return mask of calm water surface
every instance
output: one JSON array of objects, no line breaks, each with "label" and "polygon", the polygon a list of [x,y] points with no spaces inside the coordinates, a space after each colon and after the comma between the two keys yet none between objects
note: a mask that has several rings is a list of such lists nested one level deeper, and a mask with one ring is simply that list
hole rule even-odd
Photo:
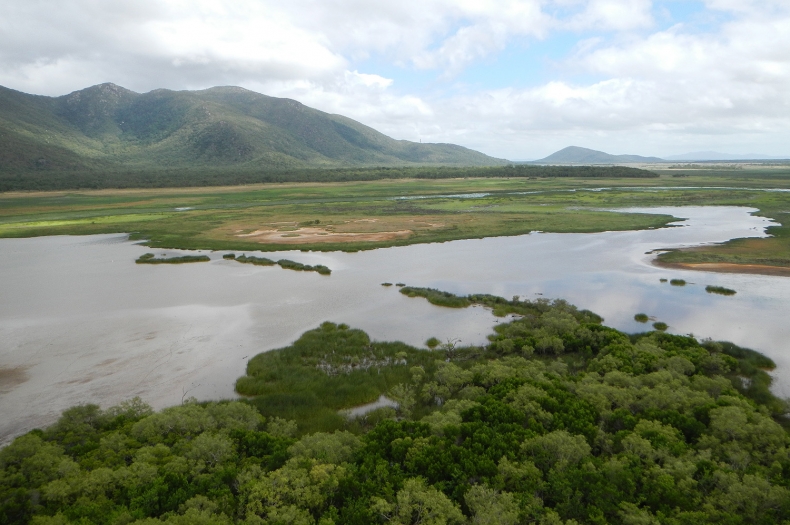
[{"label": "calm water surface", "polygon": [[[243,374],[247,359],[259,352],[284,346],[325,320],[344,322],[368,332],[376,340],[400,340],[419,346],[429,337],[461,339],[463,343],[482,343],[498,320],[482,307],[457,310],[432,306],[422,299],[410,299],[379,284],[386,281],[433,287],[458,293],[490,293],[503,296],[562,298],[602,315],[608,325],[633,333],[647,328],[632,319],[636,312],[644,312],[669,324],[671,332],[732,341],[762,351],[777,361],[776,392],[790,397],[790,279],[783,277],[709,273],[662,269],[651,266],[650,250],[723,241],[738,237],[761,237],[771,221],[750,215],[753,209],[728,207],[687,207],[624,210],[669,214],[689,219],[675,227],[641,231],[588,234],[537,234],[391,248],[351,254],[284,252],[267,256],[330,266],[332,276],[239,264],[213,253],[211,262],[187,265],[135,265],[134,259],[151,249],[128,242],[125,235],[0,239],[0,440],[53,422],[64,408],[81,403],[97,403],[105,407],[137,395],[158,408],[180,402],[184,396],[212,399],[233,397],[234,379]],[[703,288],[710,283],[738,290],[734,298],[708,294]],[[658,282],[660,277],[686,279],[690,284],[681,288]],[[181,253],[174,250],[155,250],[156,255]]]}]

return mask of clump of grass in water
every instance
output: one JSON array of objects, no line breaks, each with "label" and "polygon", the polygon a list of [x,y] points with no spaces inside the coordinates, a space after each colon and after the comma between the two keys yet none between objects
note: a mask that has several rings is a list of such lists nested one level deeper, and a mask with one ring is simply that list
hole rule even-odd
[{"label": "clump of grass in water", "polygon": [[331,270],[324,265],[307,265],[286,259],[282,259],[276,262],[284,269],[289,269],[297,271],[314,271],[322,275],[327,275],[331,274]]},{"label": "clump of grass in water", "polygon": [[227,260],[232,260],[236,258],[236,255],[233,253],[227,253],[229,254],[224,254],[222,257]]},{"label": "clump of grass in water", "polygon": [[658,321],[660,322],[655,322],[653,323],[653,327],[654,329],[659,331],[663,331],[667,330],[668,326],[666,323],[662,322]]},{"label": "clump of grass in water", "polygon": [[634,318],[637,322],[644,323],[648,322],[649,318],[647,314],[643,313],[639,313],[634,316]]},{"label": "clump of grass in water", "polygon": [[665,283],[668,281],[666,278],[660,278],[660,282]]},{"label": "clump of grass in water", "polygon": [[670,280],[670,285],[675,286],[684,286],[688,283],[685,280],[681,279],[674,279]]},{"label": "clump of grass in water", "polygon": [[396,283],[396,286],[401,288],[406,286],[405,283]]},{"label": "clump of grass in water", "polygon": [[209,257],[204,255],[197,256],[191,255],[167,258],[156,258],[154,254],[150,253],[146,253],[134,261],[138,264],[179,264],[211,261]]},{"label": "clump of grass in water", "polygon": [[725,287],[709,285],[705,287],[707,293],[711,293],[728,296],[735,295],[737,292],[734,290]]},{"label": "clump of grass in water", "polygon": [[387,287],[393,286],[392,285],[392,283],[386,282],[382,283],[382,286]]}]

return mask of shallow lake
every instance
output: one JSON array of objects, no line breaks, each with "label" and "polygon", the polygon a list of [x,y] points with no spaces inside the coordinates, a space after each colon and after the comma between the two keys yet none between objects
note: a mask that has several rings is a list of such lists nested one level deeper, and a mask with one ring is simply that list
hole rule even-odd
[{"label": "shallow lake", "polygon": [[[762,351],[777,361],[775,392],[790,397],[790,278],[669,270],[652,266],[650,250],[762,236],[769,220],[749,214],[755,210],[739,207],[684,207],[623,210],[668,214],[688,219],[672,227],[653,230],[588,234],[534,234],[392,248],[355,253],[303,253],[296,251],[262,255],[275,259],[285,257],[307,264],[325,264],[334,271],[331,276],[223,261],[220,252],[211,254],[212,262],[181,265],[136,265],[134,259],[152,249],[129,242],[125,235],[0,239],[0,442],[29,429],[52,423],[63,409],[79,403],[97,403],[106,407],[137,395],[157,408],[178,403],[186,396],[213,399],[233,397],[234,379],[243,374],[247,359],[259,352],[287,345],[305,331],[328,319],[366,330],[376,340],[400,340],[419,346],[430,336],[472,344],[483,343],[498,319],[481,307],[459,310],[436,307],[421,299],[409,299],[381,282],[427,286],[458,293],[490,293],[502,296],[560,298],[604,316],[606,324],[632,333],[650,328],[633,320],[634,313],[643,312],[669,324],[671,332],[730,341]],[[738,295],[727,297],[705,293],[706,284],[736,289]],[[659,282],[660,277],[685,279],[689,284],[682,288]],[[157,254],[178,255],[178,250],[152,250]]]}]

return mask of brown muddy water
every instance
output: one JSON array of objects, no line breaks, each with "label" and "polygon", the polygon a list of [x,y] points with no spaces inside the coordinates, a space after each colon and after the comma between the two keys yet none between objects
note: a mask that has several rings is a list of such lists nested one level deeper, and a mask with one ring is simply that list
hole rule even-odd
[{"label": "brown muddy water", "polygon": [[[332,268],[332,276],[247,265],[222,259],[223,252],[207,252],[212,262],[180,265],[136,265],[133,260],[152,249],[129,242],[125,235],[0,239],[0,442],[33,428],[52,424],[64,408],[82,403],[96,403],[106,407],[137,395],[157,408],[179,403],[191,395],[203,400],[234,397],[233,384],[243,372],[248,359],[260,352],[284,346],[323,321],[344,322],[368,332],[375,340],[399,340],[418,346],[430,337],[461,340],[463,344],[482,344],[498,320],[481,307],[458,310],[433,306],[422,299],[409,299],[381,282],[427,286],[458,293],[490,293],[506,297],[561,298],[604,316],[606,324],[632,333],[648,328],[632,320],[635,313],[643,312],[669,324],[671,332],[731,341],[764,352],[777,362],[775,391],[790,397],[790,277],[724,274],[662,269],[651,265],[650,250],[723,241],[738,237],[761,237],[770,222],[741,207],[685,207],[620,210],[661,213],[687,218],[676,227],[639,231],[586,234],[535,234],[409,246],[354,253],[302,253],[295,250],[263,255],[273,259],[287,258],[306,264],[324,264]],[[705,293],[706,284],[736,289],[738,295],[727,297]],[[684,279],[690,284],[676,288],[658,279]],[[157,256],[188,253],[174,250],[154,250]]]}]

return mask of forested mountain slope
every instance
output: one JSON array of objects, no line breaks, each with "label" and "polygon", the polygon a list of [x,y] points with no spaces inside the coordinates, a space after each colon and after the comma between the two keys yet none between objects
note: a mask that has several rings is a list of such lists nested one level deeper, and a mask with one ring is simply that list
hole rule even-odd
[{"label": "forested mountain slope", "polygon": [[94,170],[101,169],[150,170],[200,167],[246,169],[271,169],[381,165],[421,165],[432,164],[477,166],[505,164],[500,160],[453,144],[424,144],[390,138],[351,119],[313,109],[293,100],[270,97],[236,87],[217,87],[201,91],[173,91],[162,89],[140,94],[108,82],[56,98],[31,95],[0,87],[0,173],[33,171]]}]

